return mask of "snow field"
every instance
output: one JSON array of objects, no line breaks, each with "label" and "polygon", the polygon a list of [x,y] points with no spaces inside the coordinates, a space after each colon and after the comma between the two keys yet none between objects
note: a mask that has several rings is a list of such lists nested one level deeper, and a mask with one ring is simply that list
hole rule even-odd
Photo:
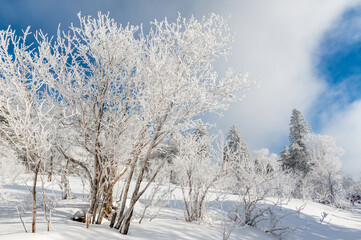
[{"label": "snow field", "polygon": [[[216,239],[222,239],[222,231],[221,222],[222,214],[221,207],[225,211],[233,205],[237,199],[235,195],[229,194],[223,197],[227,200],[222,204],[215,202],[210,203],[206,221],[202,224],[185,222],[182,204],[181,192],[178,188],[173,191],[173,198],[160,210],[155,205],[149,208],[141,224],[138,223],[147,200],[147,193],[137,204],[130,231],[127,236],[121,234],[115,229],[108,228],[108,222],[104,221],[102,225],[92,225],[87,230],[84,224],[72,221],[71,218],[76,211],[87,208],[88,204],[83,193],[83,189],[80,179],[72,176],[70,180],[72,189],[76,198],[71,200],[58,200],[52,216],[52,221],[50,232],[46,231],[46,222],[44,218],[42,207],[39,200],[37,220],[37,234],[25,233],[14,206],[19,205],[25,201],[31,202],[30,194],[25,185],[3,185],[1,191],[9,200],[7,204],[3,201],[0,202],[0,240],[54,240],[77,239],[81,240],[124,239],[129,240],[152,239]],[[297,199],[291,199],[287,204],[279,208],[278,213],[290,214],[284,220],[286,225],[297,229],[288,234],[284,239],[305,239],[309,240],[326,239],[339,239],[356,240],[361,238],[361,208],[356,208],[349,210],[336,209],[328,206],[308,201],[304,201]],[[277,239],[277,237],[252,227],[244,226],[234,230],[229,239],[245,239],[249,240],[268,239]],[[61,191],[57,186],[47,183],[47,195],[60,197]],[[27,211],[22,217],[28,230],[31,230],[31,212]],[[305,206],[299,215],[293,213],[301,206]],[[39,187],[37,196],[41,198],[41,191]],[[322,213],[326,213],[326,217],[321,221]],[[154,219],[150,220],[156,213],[157,215]],[[277,199],[267,199],[272,202]]]}]

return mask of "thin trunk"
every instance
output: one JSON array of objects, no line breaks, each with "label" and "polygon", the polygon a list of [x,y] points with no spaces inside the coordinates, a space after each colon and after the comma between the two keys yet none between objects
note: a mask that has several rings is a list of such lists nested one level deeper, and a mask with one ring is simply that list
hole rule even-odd
[{"label": "thin trunk", "polygon": [[130,225],[130,223],[132,216],[135,203],[133,204],[132,204],[131,208],[132,208],[131,212],[130,210],[128,216],[124,216],[126,217],[124,224],[121,228],[121,230],[120,230],[122,234],[126,235],[128,233]]},{"label": "thin trunk", "polygon": [[110,187],[110,183],[108,181],[108,184],[105,184],[103,189],[103,198],[98,208],[99,210],[98,209],[97,219],[95,223],[97,224],[101,224],[102,220],[103,220],[104,216],[108,210],[109,203],[110,199],[111,194],[112,196],[112,191]]},{"label": "thin trunk", "polygon": [[139,158],[141,152],[139,151],[136,156],[131,166],[130,172],[127,180],[125,190],[124,188],[124,193],[122,197],[123,199],[121,207],[119,212],[118,217],[117,223],[114,228],[117,229],[119,229],[124,218],[123,214],[124,214],[127,198],[129,191],[130,185],[134,172],[135,172],[136,164]]},{"label": "thin trunk", "polygon": [[129,215],[125,217],[123,217],[123,221],[125,219],[124,225],[121,228],[121,233],[126,234],[128,233],[131,218],[133,213],[134,207],[136,203],[142,195],[143,195],[150,185],[154,180],[160,170],[164,165],[168,157],[168,154],[165,156],[162,162],[151,178],[147,185],[146,185],[142,191],[140,191],[140,186],[144,176],[145,168],[146,164],[150,157],[151,149],[150,149],[147,155],[147,157],[144,163],[143,162],[143,167],[141,173],[138,177],[138,178],[135,189],[133,193],[132,200],[130,207]]},{"label": "thin trunk", "polygon": [[[105,181],[105,176],[101,170],[99,175],[100,177],[98,184],[98,188],[97,188],[99,192],[98,192],[97,196],[94,210],[92,218],[92,223],[93,225],[96,221],[97,213],[99,210],[99,214],[102,210],[103,204],[105,199],[104,196],[105,195],[104,190],[106,184]],[[103,194],[103,200],[101,201],[102,196]],[[103,188],[103,193],[102,191]],[[99,202],[100,200],[101,202]]]},{"label": "thin trunk", "polygon": [[97,124],[97,132],[96,136],[94,150],[95,148],[94,163],[95,161],[93,188],[94,190],[89,211],[88,212],[89,217],[92,218],[92,224],[94,224],[98,205],[97,206],[98,200],[98,192],[100,188],[101,190],[102,178],[102,171],[100,162],[102,161],[102,158],[99,152],[100,146],[100,142],[99,140],[101,132],[102,120],[103,115],[104,111],[104,102],[99,109],[100,110],[99,115],[99,120]]},{"label": "thin trunk", "polygon": [[98,168],[97,163],[94,172],[95,170],[95,175],[92,182],[93,183],[91,186],[91,200],[90,207],[86,216],[86,228],[90,228],[89,227],[91,223],[93,214],[95,213],[97,201],[98,189]]},{"label": "thin trunk", "polygon": [[63,199],[71,199],[73,198],[70,187],[68,176],[69,162],[71,160],[67,159],[66,165],[64,170],[62,174],[62,181],[64,185],[64,194]]},{"label": "thin trunk", "polygon": [[159,186],[157,186],[157,187],[152,190],[154,190],[148,203],[144,208],[142,215],[139,221],[139,223],[140,225],[145,215],[145,213],[147,209],[152,203],[157,192],[159,188]]},{"label": "thin trunk", "polygon": [[32,227],[32,233],[35,233],[36,231],[36,215],[37,211],[36,204],[36,191],[37,179],[40,168],[41,160],[38,160],[38,162],[35,169],[35,174],[34,178],[32,194],[33,200],[33,210]]},{"label": "thin trunk", "polygon": [[[108,181],[108,186],[104,192],[105,192],[102,203],[101,203],[99,211],[98,218],[96,223],[99,224],[100,224],[104,217],[109,218],[110,214],[111,216],[111,212],[113,205],[113,189],[115,185],[125,173],[127,171],[128,167],[125,167],[121,173],[113,180],[113,182]],[[114,173],[113,172],[112,177],[110,178],[114,178]]]},{"label": "thin trunk", "polygon": [[20,212],[18,207],[16,205],[15,209],[16,207],[17,212],[23,226],[25,232],[27,233],[27,230],[24,222],[21,215],[23,213],[21,212]]},{"label": "thin trunk", "polygon": [[44,217],[47,223],[47,230],[49,233],[50,227],[51,209],[49,209],[49,217],[48,219],[47,212],[47,204],[46,200],[45,191],[44,180],[42,180],[42,194],[44,210]]},{"label": "thin trunk", "polygon": [[[160,132],[164,123],[168,116],[169,115],[166,115],[163,120],[158,126],[155,134],[152,139],[147,152],[145,156],[145,159],[143,163],[142,168],[137,180],[135,188],[133,192],[130,205],[125,215],[123,216],[119,215],[119,219],[117,224],[117,226],[119,222],[120,231],[121,233],[126,235],[128,232],[130,223],[135,205],[140,195],[139,196],[140,185],[143,179],[146,166],[151,154],[153,149],[156,145],[156,142],[159,136],[161,135]],[[138,159],[141,152],[140,150],[139,152],[134,163],[134,167],[136,166],[135,165],[138,160]],[[163,138],[165,137],[164,135]],[[125,200],[126,202],[126,197]]]},{"label": "thin trunk", "polygon": [[93,215],[95,213],[97,201],[98,188],[99,178],[99,164],[97,156],[96,155],[94,160],[95,162],[95,167],[94,172],[95,172],[93,180],[93,183],[91,187],[91,202],[89,210],[87,216],[87,226],[86,226],[88,229]]},{"label": "thin trunk", "polygon": [[142,175],[140,175],[137,180],[135,188],[133,193],[132,196],[130,205],[126,213],[122,218],[120,229],[120,231],[121,233],[126,235],[127,234],[129,229],[130,221],[132,217],[133,210],[138,198],[138,194],[139,192],[140,186],[142,179]]},{"label": "thin trunk", "polygon": [[138,159],[137,157],[133,164],[131,168],[131,170],[128,177],[124,191],[124,193],[122,197],[123,198],[121,207],[118,215],[118,219],[117,223],[114,228],[117,229],[119,229],[121,224],[123,220],[123,216],[125,209],[127,198],[130,186],[131,180],[133,176],[135,170],[136,162],[137,158]]},{"label": "thin trunk", "polygon": [[189,205],[185,194],[184,187],[184,186],[181,182],[181,188],[183,196],[184,203],[186,211],[186,213],[188,217],[186,217],[186,221],[189,221],[190,223],[190,218]]}]

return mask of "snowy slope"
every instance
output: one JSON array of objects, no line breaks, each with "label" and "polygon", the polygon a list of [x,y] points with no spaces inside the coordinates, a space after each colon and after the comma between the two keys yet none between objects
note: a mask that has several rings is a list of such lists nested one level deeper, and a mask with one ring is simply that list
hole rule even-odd
[{"label": "snowy slope", "polygon": [[[206,224],[185,223],[179,193],[175,192],[175,198],[173,207],[165,206],[153,220],[149,222],[149,216],[155,213],[156,209],[149,209],[148,214],[141,224],[138,223],[144,207],[141,203],[137,205],[136,211],[130,231],[127,236],[122,235],[114,229],[109,229],[107,221],[102,225],[91,225],[89,229],[85,228],[84,224],[69,220],[77,210],[87,208],[87,202],[82,200],[84,196],[80,180],[76,178],[71,178],[71,185],[77,199],[71,200],[59,200],[52,217],[52,224],[50,232],[46,231],[46,225],[41,205],[38,210],[37,234],[25,233],[14,206],[22,202],[27,198],[30,202],[29,193],[25,186],[17,185],[4,185],[1,190],[10,201],[6,204],[0,200],[0,240],[18,240],[27,239],[46,240],[51,239],[58,240],[67,239],[88,240],[115,239],[136,240],[147,239],[222,239],[222,232],[219,211],[210,211],[209,220]],[[280,210],[284,213],[294,213],[298,207],[305,206],[300,215],[292,214],[285,218],[286,224],[297,229],[287,235],[285,239],[305,239],[309,240],[324,239],[343,239],[352,240],[361,239],[361,211],[358,207],[351,210],[335,209],[325,205],[294,199]],[[258,229],[247,226],[233,230],[230,239],[277,239],[277,238]],[[22,216],[27,229],[31,231],[31,214],[27,213]],[[55,185],[52,191],[48,186],[48,194],[60,195],[60,190]],[[320,218],[323,213],[328,213],[322,224]],[[227,202],[231,203],[234,197],[230,194]]]}]

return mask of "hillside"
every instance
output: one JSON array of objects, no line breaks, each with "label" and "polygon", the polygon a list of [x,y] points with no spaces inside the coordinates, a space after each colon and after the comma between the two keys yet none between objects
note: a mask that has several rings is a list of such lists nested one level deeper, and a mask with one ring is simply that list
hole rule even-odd
[{"label": "hillside", "polygon": [[[147,200],[147,195],[141,200],[137,206],[129,234],[127,236],[121,235],[117,230],[108,228],[108,222],[104,221],[102,225],[91,225],[90,229],[86,229],[83,223],[75,222],[71,220],[74,213],[81,209],[86,209],[88,204],[85,197],[80,179],[73,177],[71,181],[71,186],[76,199],[70,200],[58,200],[52,216],[50,232],[46,231],[46,222],[44,218],[42,206],[38,206],[39,212],[37,216],[37,234],[25,233],[22,225],[14,206],[20,206],[26,198],[30,204],[31,196],[25,185],[3,185],[1,189],[2,194],[7,198],[8,202],[0,201],[0,240],[27,240],[31,239],[44,240],[50,239],[54,240],[71,239],[83,240],[119,239],[136,240],[149,239],[222,239],[222,231],[221,222],[222,215],[221,206],[215,201],[210,204],[207,219],[203,224],[185,222],[183,213],[180,189],[175,189],[171,198],[158,214],[158,207],[149,207],[142,223],[138,224],[140,218]],[[324,239],[343,239],[352,240],[360,239],[361,233],[361,207],[356,205],[353,209],[347,210],[335,209],[331,207],[309,201],[305,202],[297,199],[291,199],[288,203],[277,211],[281,214],[290,214],[283,219],[284,225],[295,229],[286,235],[283,239],[305,239],[309,240]],[[234,229],[229,239],[278,239],[278,237],[264,232],[256,228],[245,226]],[[61,195],[61,191],[57,186],[46,183],[47,195],[52,197]],[[221,197],[227,199],[223,204],[223,209],[232,206],[236,199],[235,195],[228,194]],[[22,216],[27,230],[31,230],[31,212],[27,211]],[[300,214],[295,214],[295,209],[305,206]],[[327,214],[322,223],[320,220],[323,213]],[[39,187],[37,196],[41,197],[41,191]],[[157,214],[153,220],[149,219]]]}]

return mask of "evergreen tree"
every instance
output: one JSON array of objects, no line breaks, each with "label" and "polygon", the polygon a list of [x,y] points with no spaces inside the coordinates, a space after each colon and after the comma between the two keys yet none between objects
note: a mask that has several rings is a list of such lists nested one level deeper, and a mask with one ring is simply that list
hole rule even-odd
[{"label": "evergreen tree", "polygon": [[289,136],[290,146],[284,150],[281,154],[282,167],[286,170],[291,170],[292,172],[296,172],[301,173],[305,176],[309,172],[310,172],[312,168],[312,164],[310,158],[307,147],[308,143],[307,137],[310,131],[310,127],[305,120],[301,112],[296,109],[293,109],[290,124],[290,132]]},{"label": "evergreen tree", "polygon": [[250,154],[247,146],[243,140],[240,133],[239,129],[235,126],[233,125],[230,130],[227,136],[226,140],[226,144],[224,148],[223,156],[223,160],[224,162],[228,162],[233,161],[233,162],[236,166],[242,163],[250,160]]},{"label": "evergreen tree", "polygon": [[[206,127],[203,123],[199,123],[198,127],[197,128],[193,130],[192,134],[194,134],[196,142],[197,141],[202,143],[203,139],[208,141],[205,142],[209,142],[210,141],[210,137],[207,131]],[[199,150],[198,148],[198,153],[200,154],[204,154],[208,155],[208,148],[207,144],[200,145]]]}]

